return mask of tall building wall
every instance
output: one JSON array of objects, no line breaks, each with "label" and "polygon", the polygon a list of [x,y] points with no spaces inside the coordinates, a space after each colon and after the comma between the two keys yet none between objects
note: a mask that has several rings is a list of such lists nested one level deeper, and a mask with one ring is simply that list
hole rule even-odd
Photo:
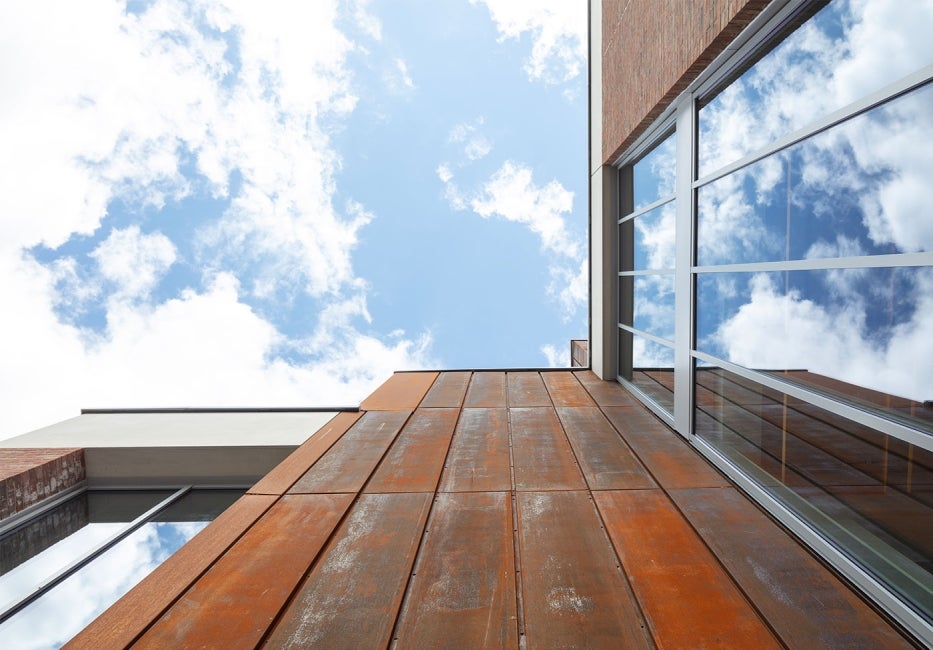
[{"label": "tall building wall", "polygon": [[769,3],[764,0],[602,0],[602,98],[603,120],[602,159],[604,164],[612,164],[624,150],[688,85]]}]

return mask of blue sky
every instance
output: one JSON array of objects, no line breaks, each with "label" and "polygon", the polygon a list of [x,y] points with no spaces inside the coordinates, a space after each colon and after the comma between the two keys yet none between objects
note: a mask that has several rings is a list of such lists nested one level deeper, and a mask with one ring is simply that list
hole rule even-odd
[{"label": "blue sky", "polygon": [[0,141],[0,294],[3,300],[0,439],[76,414],[81,407],[124,406],[355,404],[397,368],[565,365],[571,338],[586,337],[586,5],[582,0],[526,3],[502,0],[274,3],[162,0],[126,3],[99,1],[6,7],[0,25]]}]

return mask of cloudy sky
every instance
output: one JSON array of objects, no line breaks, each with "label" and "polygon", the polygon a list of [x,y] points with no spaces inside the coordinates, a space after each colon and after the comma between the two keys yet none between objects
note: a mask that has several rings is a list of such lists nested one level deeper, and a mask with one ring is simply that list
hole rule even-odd
[{"label": "cloudy sky", "polygon": [[484,367],[565,365],[571,338],[586,337],[586,10],[584,1],[448,0],[442,3],[355,0],[302,2],[85,0],[79,3],[7,3],[0,19],[0,294],[4,315],[0,322],[0,439],[77,414],[81,407],[355,404],[394,370],[423,367]]}]

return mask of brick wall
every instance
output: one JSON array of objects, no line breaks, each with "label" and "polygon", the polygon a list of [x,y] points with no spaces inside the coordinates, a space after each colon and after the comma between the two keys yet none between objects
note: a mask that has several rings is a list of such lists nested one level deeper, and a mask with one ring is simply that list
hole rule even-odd
[{"label": "brick wall", "polygon": [[75,485],[86,479],[83,449],[0,449],[0,520],[18,512],[25,508]]},{"label": "brick wall", "polygon": [[603,88],[603,161],[610,165],[631,143],[748,24],[768,4],[768,0],[602,0],[603,41],[602,64]]}]

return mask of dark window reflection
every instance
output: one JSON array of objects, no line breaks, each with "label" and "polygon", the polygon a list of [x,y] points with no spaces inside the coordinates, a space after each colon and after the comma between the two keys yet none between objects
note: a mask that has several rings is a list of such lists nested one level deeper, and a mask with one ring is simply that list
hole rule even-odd
[{"label": "dark window reflection", "polygon": [[[786,505],[802,515],[863,566],[894,587],[931,618],[933,609],[933,453],[720,369],[696,368],[696,433],[716,447]],[[855,396],[862,391],[857,385],[849,387]],[[838,381],[835,390],[844,390]]]}]

